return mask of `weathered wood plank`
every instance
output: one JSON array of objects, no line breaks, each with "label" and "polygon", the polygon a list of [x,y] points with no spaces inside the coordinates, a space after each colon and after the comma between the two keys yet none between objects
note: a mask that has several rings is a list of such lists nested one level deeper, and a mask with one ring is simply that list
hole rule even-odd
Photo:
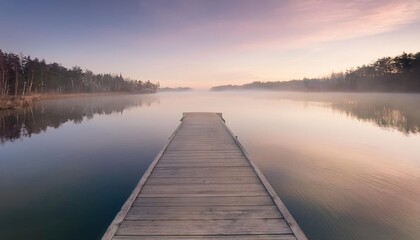
[{"label": "weathered wood plank", "polygon": [[237,168],[230,169],[210,168],[173,168],[169,169],[163,168],[155,169],[150,177],[252,177],[256,176],[256,175],[252,168],[248,167],[239,167]]},{"label": "weathered wood plank", "polygon": [[[240,153],[240,151],[233,146],[228,146],[232,144],[231,143],[227,143],[219,144],[221,143],[215,144],[210,143],[196,144],[198,143],[192,144],[179,143],[175,144],[172,144],[168,150],[168,151],[172,152],[176,151],[177,152],[190,152],[206,151],[206,149],[210,149],[207,151],[217,151],[229,153]],[[191,149],[195,150],[191,151]]]},{"label": "weathered wood plank", "polygon": [[227,177],[184,177],[180,178],[174,177],[167,177],[149,178],[148,183],[149,184],[175,184],[173,185],[182,184],[195,184],[199,183],[206,184],[232,184],[245,183],[243,184],[250,183],[258,183],[261,181],[256,176],[250,177],[235,177],[229,176]]},{"label": "weathered wood plank", "polygon": [[142,207],[132,207],[126,217],[127,220],[172,220],[170,221],[179,220],[200,220],[233,219],[257,219],[282,218],[280,211],[274,206],[206,206],[196,207],[198,206],[190,207],[147,207],[142,206]]},{"label": "weathered wood plank", "polygon": [[207,177],[218,178],[239,177],[252,177],[256,176],[256,174],[251,172],[231,172],[233,173],[225,172],[211,172],[195,171],[191,171],[189,172],[185,171],[183,172],[167,172],[153,173],[151,177],[158,178],[162,177],[167,178],[175,178],[179,177],[186,178],[194,178]]},{"label": "weathered wood plank", "polygon": [[266,195],[266,191],[257,191],[253,192],[249,191],[245,192],[236,192],[216,191],[208,191],[204,192],[194,192],[188,193],[180,192],[176,193],[170,192],[171,193],[161,192],[149,192],[151,193],[146,192],[142,192],[138,195],[141,197],[204,197],[221,196],[219,197],[226,196],[244,196],[242,197],[249,196],[262,196]]},{"label": "weathered wood plank", "polygon": [[247,166],[243,166],[245,167],[226,168],[214,167],[204,167],[196,169],[184,168],[176,168],[178,167],[170,168],[156,168],[153,173],[166,173],[175,172],[179,173],[198,172],[196,171],[203,172],[241,172],[254,173],[254,171],[251,167]]},{"label": "weathered wood plank", "polygon": [[[244,167],[227,168],[213,167],[189,168],[181,168],[177,167],[169,168],[156,168],[153,173],[158,174],[158,173],[165,174],[181,174],[185,176],[186,178],[191,173],[205,174],[205,173],[209,174],[228,173],[248,173],[251,177],[254,172],[253,169],[248,166],[244,166]],[[205,175],[200,175],[203,176]]]},{"label": "weathered wood plank", "polygon": [[226,157],[222,158],[218,157],[219,158],[201,157],[183,157],[173,158],[169,158],[165,157],[167,158],[163,158],[158,162],[163,163],[197,163],[195,162],[202,163],[248,163],[249,165],[249,162],[244,161],[243,158],[236,158],[238,157],[232,158]]},{"label": "weathered wood plank", "polygon": [[134,203],[134,206],[140,206],[151,207],[156,206],[156,207],[195,206],[271,206],[274,204],[272,200],[269,196],[265,195],[266,196],[252,197],[197,197],[193,198],[183,197],[159,198],[138,197]]},{"label": "weathered wood plank", "polygon": [[112,239],[117,240],[163,240],[161,239],[170,240],[215,240],[230,239],[237,240],[235,239],[248,240],[296,240],[296,238],[292,235],[286,235],[280,234],[282,235],[240,235],[218,236],[199,235],[193,236],[116,236]]},{"label": "weathered wood plank", "polygon": [[245,162],[230,162],[226,161],[222,162],[203,162],[197,161],[199,162],[159,162],[156,167],[157,168],[176,168],[174,167],[183,168],[194,168],[213,167],[249,167],[250,165],[249,163]]},{"label": "weathered wood plank", "polygon": [[155,185],[147,184],[142,188],[142,193],[154,193],[158,192],[171,193],[186,193],[209,192],[215,191],[238,192],[244,192],[248,191],[252,192],[261,191],[265,191],[265,188],[260,184],[194,184],[172,185],[168,185],[164,184],[160,185]]},{"label": "weathered wood plank", "polygon": [[143,221],[123,221],[118,229],[116,235],[194,235],[202,234],[213,235],[257,234],[288,234],[292,233],[289,226],[284,219],[256,219],[244,220],[187,220],[167,221],[163,220]]},{"label": "weathered wood plank", "polygon": [[[130,210],[129,214],[135,215],[142,214],[155,214],[178,213],[203,213],[220,212],[224,211],[229,212],[237,212],[241,211],[244,212],[248,211],[253,212],[276,213],[281,213],[275,205],[265,205],[261,206],[259,205],[253,206],[241,205],[243,206],[233,205],[229,206],[223,205],[221,206],[177,206],[161,207],[139,206],[133,206]],[[275,218],[282,218],[281,215],[275,215],[274,219]],[[135,210],[135,213],[130,211]]]},{"label": "weathered wood plank", "polygon": [[238,159],[245,160],[244,158],[244,154],[243,156],[238,154],[234,155],[230,155],[226,154],[222,155],[213,154],[209,153],[210,154],[200,154],[202,155],[193,154],[187,155],[189,154],[182,154],[166,155],[162,156],[162,159],[187,159],[189,158],[205,160],[208,159]]}]

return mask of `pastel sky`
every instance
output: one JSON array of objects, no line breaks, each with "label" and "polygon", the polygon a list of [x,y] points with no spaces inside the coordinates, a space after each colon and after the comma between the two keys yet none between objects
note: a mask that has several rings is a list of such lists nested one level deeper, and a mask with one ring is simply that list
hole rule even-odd
[{"label": "pastel sky", "polygon": [[190,86],[196,88],[204,88],[224,84],[240,84],[255,81],[279,81],[307,77],[317,77],[371,62],[380,57],[397,55],[403,52],[420,52],[420,0],[374,0],[370,1],[322,0],[291,1],[287,0],[127,0],[123,1],[95,0],[50,1],[42,0],[0,0],[0,49],[7,52],[15,52],[45,59],[49,62],[56,61],[67,67],[77,65],[98,73],[120,73],[130,78],[160,82],[162,86]]}]

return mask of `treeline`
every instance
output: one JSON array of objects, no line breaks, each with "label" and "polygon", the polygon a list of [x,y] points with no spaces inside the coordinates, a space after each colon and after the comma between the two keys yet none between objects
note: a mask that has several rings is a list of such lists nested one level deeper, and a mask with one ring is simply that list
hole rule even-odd
[{"label": "treeline", "polygon": [[76,66],[69,69],[55,62],[51,63],[46,63],[44,59],[40,60],[37,58],[32,59],[30,56],[25,56],[12,53],[5,53],[0,50],[0,97],[7,96],[24,96],[33,93],[69,93],[104,92],[154,92],[159,88],[159,84],[151,83],[149,80],[145,81],[133,80],[121,77],[123,75],[103,74],[95,74],[91,71],[82,69]]},{"label": "treeline", "polygon": [[370,64],[360,66],[354,69],[350,69],[344,72],[334,73],[327,77],[321,78],[306,78],[299,80],[268,82],[257,82],[241,85],[224,85],[211,88],[212,91],[235,90],[256,90],[254,89],[271,90],[298,91],[358,91],[397,92],[420,92],[420,52],[415,54],[411,54],[404,53],[395,57],[387,57],[381,58]]}]

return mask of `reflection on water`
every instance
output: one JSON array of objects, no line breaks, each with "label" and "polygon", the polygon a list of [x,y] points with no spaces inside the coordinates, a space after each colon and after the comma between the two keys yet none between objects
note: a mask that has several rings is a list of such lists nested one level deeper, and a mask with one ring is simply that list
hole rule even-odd
[{"label": "reflection on water", "polygon": [[[7,141],[11,141],[43,132],[49,127],[57,128],[62,124],[69,121],[76,123],[82,122],[85,118],[90,119],[96,114],[102,115],[103,114],[122,113],[126,108],[139,107],[145,105],[149,106],[153,103],[158,102],[158,96],[154,95],[147,95],[141,98],[136,98],[132,96],[119,96],[117,101],[109,96],[87,97],[80,99],[66,99],[46,101],[40,102],[30,107],[15,111],[4,111],[0,112],[0,141],[3,143]],[[338,111],[343,112],[350,117],[374,123],[380,127],[394,129],[406,134],[415,134],[420,132],[420,112],[419,108],[420,98],[417,94],[391,94],[371,93],[367,94],[353,93],[332,93],[328,94],[312,93],[308,93],[304,95],[292,93],[284,93],[280,96],[276,96],[276,98],[310,102],[322,102],[327,103],[326,106]]]},{"label": "reflection on water", "polygon": [[420,240],[420,140],[419,128],[420,124],[419,94],[306,93],[163,93],[154,95],[118,96],[55,100],[42,102],[29,109],[1,114],[0,179],[0,205],[0,239],[99,239],[145,170],[177,125],[182,112],[193,111],[205,111],[222,112],[227,123],[251,155],[310,239],[377,240],[389,240],[393,239]]},{"label": "reflection on water", "polygon": [[414,133],[419,133],[420,129],[420,112],[419,110],[420,96],[416,95],[402,94],[397,94],[390,96],[384,94],[362,95],[357,95],[350,97],[347,101],[339,102],[332,102],[330,107],[344,112],[348,115],[359,119],[372,122],[383,128],[391,128],[407,134]]},{"label": "reflection on water", "polygon": [[113,96],[84,97],[79,99],[65,99],[44,101],[24,110],[4,112],[0,113],[1,132],[0,161],[0,239],[52,239],[99,239],[109,222],[120,208],[149,164],[165,142],[165,137],[171,133],[173,126],[161,126],[161,135],[154,134],[154,122],[149,111],[160,99],[155,95],[121,95]]},{"label": "reflection on water", "polygon": [[419,125],[416,124],[416,122],[409,121],[405,113],[388,105],[378,106],[373,104],[371,105],[358,102],[349,101],[345,103],[333,103],[332,106],[334,109],[338,109],[344,112],[350,116],[360,119],[373,122],[381,127],[390,128],[394,128],[402,132],[407,133],[418,133],[419,129]]},{"label": "reflection on water", "polygon": [[420,129],[420,109],[419,111],[420,98],[420,94],[398,94],[376,93],[308,93],[304,94],[288,93],[283,93],[274,97],[278,99],[288,99],[297,101],[318,102],[328,103],[324,105],[338,111],[344,112],[349,116],[360,120],[372,122],[380,127],[394,129],[407,134],[414,133],[419,133]]},{"label": "reflection on water", "polygon": [[114,113],[118,113],[122,114],[125,109],[135,107],[140,107],[144,105],[149,106],[159,99],[154,95],[145,95],[141,98],[128,95],[118,96],[118,100],[109,96],[83,97],[79,99],[64,99],[43,101],[24,109],[13,111],[0,111],[0,141],[3,143],[7,141],[13,141],[25,137],[31,137],[32,134],[38,134],[45,131],[49,127],[58,128],[64,123],[71,121],[76,124],[80,123],[85,119],[91,119],[95,114],[102,115],[108,115]]}]

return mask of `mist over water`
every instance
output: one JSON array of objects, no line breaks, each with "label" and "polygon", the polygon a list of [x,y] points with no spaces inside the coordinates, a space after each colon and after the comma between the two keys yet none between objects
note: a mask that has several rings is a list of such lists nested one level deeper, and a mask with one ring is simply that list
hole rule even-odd
[{"label": "mist over water", "polygon": [[348,93],[235,92],[231,93],[191,92],[187,93],[162,93],[150,95],[131,95],[91,97],[44,101],[24,110],[0,112],[0,192],[0,239],[99,239],[150,163],[179,123],[182,112],[197,111],[222,112],[227,124],[237,136],[296,219],[309,239],[420,239],[420,130],[420,94]]}]

